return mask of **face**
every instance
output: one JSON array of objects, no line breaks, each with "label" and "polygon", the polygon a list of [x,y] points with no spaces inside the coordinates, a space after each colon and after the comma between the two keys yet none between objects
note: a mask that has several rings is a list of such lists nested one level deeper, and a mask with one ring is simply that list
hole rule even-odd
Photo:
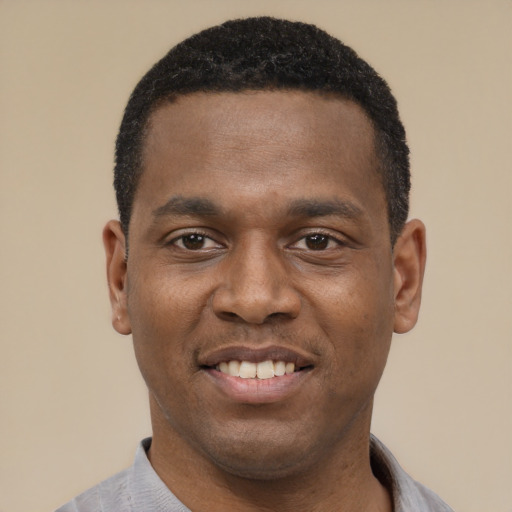
[{"label": "face", "polygon": [[[412,280],[391,246],[384,192],[378,174],[371,124],[358,106],[346,100],[302,92],[249,92],[243,93],[190,94],[159,108],[152,117],[144,154],[144,169],[134,202],[129,235],[129,257],[124,264],[125,241],[118,224],[111,222],[104,231],[115,326],[120,333],[132,333],[136,357],[150,393],[155,446],[166,444],[233,474],[259,478],[285,475],[311,467],[349,445],[369,430],[373,395],[385,365],[393,329],[406,330],[414,323],[417,308],[401,309],[406,284]],[[407,244],[398,239],[398,256]]]}]

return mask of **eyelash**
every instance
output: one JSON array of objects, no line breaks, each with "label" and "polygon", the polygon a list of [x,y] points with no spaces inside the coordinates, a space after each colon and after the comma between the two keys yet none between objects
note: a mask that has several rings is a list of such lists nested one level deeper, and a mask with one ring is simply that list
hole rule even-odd
[{"label": "eyelash", "polygon": [[333,242],[337,248],[345,244],[339,239],[331,235],[331,234],[320,231],[316,231],[304,235],[291,246],[296,245],[300,242],[304,242],[304,244],[307,244],[308,237],[310,240],[314,237],[321,237],[326,239],[327,246],[326,247],[314,249],[308,246],[304,249],[317,252],[325,251],[334,248],[331,246]]},{"label": "eyelash", "polygon": [[[342,246],[346,244],[343,241],[329,233],[319,230],[315,230],[302,236],[294,242],[288,245],[289,249],[308,250],[314,252],[321,252],[334,248],[329,246],[333,243],[337,246]],[[213,242],[217,247],[222,245],[204,231],[189,231],[174,238],[168,242],[168,245],[175,246],[182,250],[194,252],[196,251],[213,249],[216,247],[199,247],[196,249],[192,249],[184,246],[183,241],[185,238],[194,236],[201,237],[206,241]],[[324,237],[326,239],[327,246],[314,249],[306,246],[301,248],[295,247],[301,242],[307,245],[307,239],[315,236]],[[181,240],[181,245],[178,244]]]},{"label": "eyelash", "polygon": [[[183,240],[188,237],[194,237],[192,236],[202,237],[205,241],[207,240],[213,242],[217,246],[222,245],[206,233],[202,231],[187,231],[169,241],[167,245],[176,246],[180,249],[187,251],[194,251],[194,249],[190,249],[186,247],[178,245],[179,241],[181,241],[183,245]],[[196,250],[205,249],[202,247]]]}]

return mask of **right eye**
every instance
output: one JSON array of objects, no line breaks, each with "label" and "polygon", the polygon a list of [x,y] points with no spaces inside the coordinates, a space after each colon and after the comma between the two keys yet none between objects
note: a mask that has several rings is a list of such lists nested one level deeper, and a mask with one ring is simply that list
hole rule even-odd
[{"label": "right eye", "polygon": [[214,240],[204,234],[200,233],[188,233],[180,236],[172,240],[170,243],[182,249],[190,251],[195,251],[213,249],[221,247],[221,245]]}]

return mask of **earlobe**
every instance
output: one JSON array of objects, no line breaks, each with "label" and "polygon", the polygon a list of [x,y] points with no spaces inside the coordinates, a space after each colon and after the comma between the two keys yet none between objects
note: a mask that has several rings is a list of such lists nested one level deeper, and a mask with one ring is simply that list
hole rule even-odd
[{"label": "earlobe", "polygon": [[126,280],[127,266],[125,256],[126,245],[125,241],[125,237],[119,222],[114,219],[108,222],[103,231],[103,240],[106,256],[106,264],[107,276],[112,313],[112,323],[115,330],[122,334],[126,335],[131,333],[131,327],[127,309]]},{"label": "earlobe", "polygon": [[408,222],[397,240],[393,251],[394,259],[394,287],[395,309],[394,332],[399,333],[405,333],[412,329],[417,321],[421,300],[422,285],[426,259],[426,235],[424,223],[416,219]]}]

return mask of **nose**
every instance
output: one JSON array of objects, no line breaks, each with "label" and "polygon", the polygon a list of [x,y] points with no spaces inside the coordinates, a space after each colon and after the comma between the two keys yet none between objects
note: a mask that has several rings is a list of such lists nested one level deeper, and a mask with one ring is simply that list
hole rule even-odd
[{"label": "nose", "polygon": [[278,249],[250,244],[236,250],[224,261],[220,286],[214,292],[212,303],[213,310],[219,318],[232,321],[242,321],[249,324],[263,324],[276,317],[291,319],[298,317],[301,307],[301,299],[299,294],[292,285],[290,275],[282,256]]}]

